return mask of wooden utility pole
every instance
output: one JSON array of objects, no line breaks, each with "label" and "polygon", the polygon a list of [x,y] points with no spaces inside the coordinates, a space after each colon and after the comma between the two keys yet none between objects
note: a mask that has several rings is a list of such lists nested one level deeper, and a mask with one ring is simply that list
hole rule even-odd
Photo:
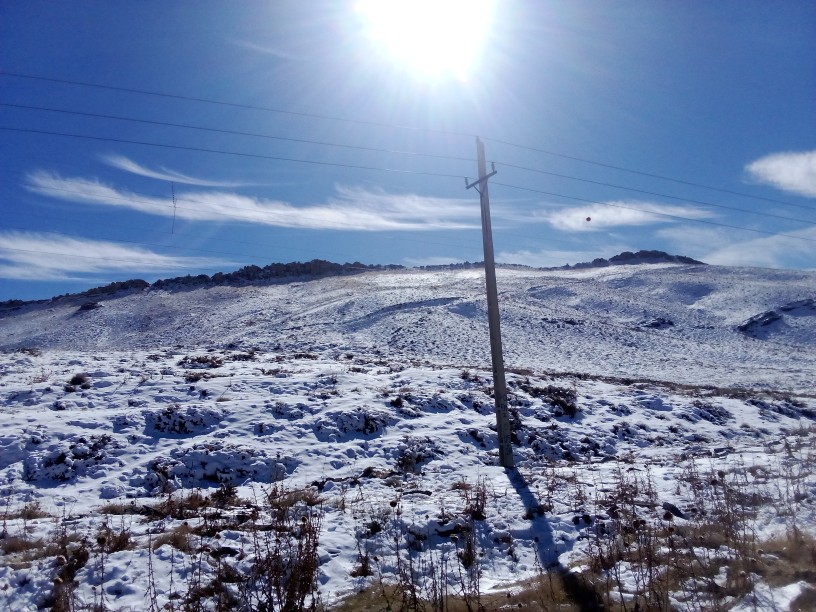
[{"label": "wooden utility pole", "polygon": [[510,469],[514,467],[514,461],[511,442],[509,417],[501,335],[492,233],[489,205],[488,179],[496,173],[495,166],[489,175],[486,170],[484,145],[477,136],[476,140],[479,178],[474,182],[469,184],[466,178],[466,188],[475,187],[480,194],[486,288],[493,375],[494,391],[499,447],[499,461],[501,466]]}]

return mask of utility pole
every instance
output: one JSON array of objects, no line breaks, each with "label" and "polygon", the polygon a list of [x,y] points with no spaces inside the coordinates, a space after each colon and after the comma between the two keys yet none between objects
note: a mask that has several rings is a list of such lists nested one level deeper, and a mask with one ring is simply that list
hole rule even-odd
[{"label": "utility pole", "polygon": [[466,188],[476,187],[480,195],[484,258],[489,328],[492,362],[495,403],[499,444],[499,461],[502,468],[513,469],[514,463],[510,433],[510,426],[502,346],[492,233],[489,205],[488,179],[497,173],[494,166],[491,173],[487,175],[486,168],[484,145],[477,136],[476,142],[479,178],[471,184],[465,178]]}]

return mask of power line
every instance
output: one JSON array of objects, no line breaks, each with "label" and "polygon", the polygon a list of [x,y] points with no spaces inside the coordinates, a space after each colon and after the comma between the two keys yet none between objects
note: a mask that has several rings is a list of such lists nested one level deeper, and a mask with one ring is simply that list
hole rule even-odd
[{"label": "power line", "polygon": [[33,129],[0,126],[0,130],[74,138],[128,144],[132,144],[170,149],[209,153],[270,160],[354,169],[433,177],[463,179],[461,175],[378,167],[343,163],[301,159],[231,151],[150,142],[108,137],[95,136]]},{"label": "power line", "polygon": [[[250,132],[220,129],[203,126],[160,121],[113,115],[0,102],[0,106],[107,119],[176,128],[189,129],[214,133],[269,139],[274,140],[371,152],[403,155],[436,159],[470,162],[477,161],[471,158],[381,148],[296,138]],[[498,161],[499,166],[550,176],[607,187],[707,206],[784,220],[811,224],[813,220],[804,219],[747,209],[677,196],[594,180]],[[796,207],[811,211],[816,209],[807,205],[789,204]]]},{"label": "power line", "polygon": [[477,159],[471,158],[433,154],[391,149],[346,144],[312,140],[249,132],[221,129],[195,125],[151,120],[129,117],[52,108],[0,102],[1,106],[74,115],[123,121],[167,127],[172,127],[217,133],[250,137],[313,145],[342,148],[362,151],[402,155],[447,160],[462,161],[475,163]]},{"label": "power line", "polygon": [[428,128],[423,128],[366,120],[352,119],[320,114],[285,110],[277,108],[224,101],[198,97],[164,93],[134,88],[129,88],[64,79],[52,78],[4,71],[0,71],[0,75],[18,78],[65,84],[128,93],[132,93],[222,106],[275,113],[306,118],[332,121],[410,131],[434,133],[472,138],[477,135],[460,132]]},{"label": "power line", "polygon": [[[498,182],[494,181],[493,185],[524,191],[536,193],[588,203],[636,211],[648,214],[685,221],[701,223],[733,229],[759,233],[772,236],[791,238],[816,243],[816,239],[788,234],[722,223],[713,221],[654,211],[626,205],[582,198],[526,187]],[[104,199],[147,204],[156,204],[151,201],[112,196],[104,196]],[[210,213],[222,215],[228,218],[247,220],[257,220],[257,217],[252,217],[217,211],[209,211]],[[47,187],[43,191],[56,191],[83,195],[82,192],[54,187]],[[335,220],[334,224],[348,227],[352,229],[360,229],[357,225]],[[178,197],[177,201],[195,204],[207,204],[201,201]],[[244,207],[233,207],[239,210],[246,210],[263,214],[273,214]],[[182,210],[197,211],[197,209],[185,207],[176,207]],[[400,231],[395,228],[384,228],[380,231]],[[457,246],[461,247],[465,245],[441,244],[445,246]],[[298,226],[286,226],[296,228]],[[172,205],[168,204],[168,208]]]},{"label": "power line", "polygon": [[494,181],[493,185],[519,190],[569,199],[582,202],[624,209],[680,220],[707,224],[722,227],[764,234],[773,236],[790,238],[812,242],[816,242],[816,239],[807,237],[769,231],[733,225],[702,219],[698,219],[667,213],[658,212],[620,204],[587,199],[559,194],[536,189],[503,183]]},{"label": "power line", "polygon": [[[460,179],[460,176],[449,174],[386,168],[312,160],[308,160],[243,152],[229,151],[131,140],[109,137],[104,137],[0,126],[3,130],[124,143],[209,153],[247,157],[289,162],[330,166],[366,170]],[[811,224],[815,221],[758,211],[753,211],[731,206],[676,196],[587,179],[511,164],[504,164],[504,166],[521,170],[603,186],[625,190],[717,208],[783,220]],[[334,146],[383,152],[415,155],[464,161],[470,161],[466,158],[461,158],[361,147],[356,146],[298,139],[282,138],[284,140],[329,146]],[[278,137],[257,134],[233,132],[210,128],[150,121],[145,122],[218,132],[223,132],[268,138]],[[142,120],[116,117],[124,120],[141,122]],[[793,205],[810,210],[814,209],[803,205]],[[534,188],[526,190],[535,192]]]},{"label": "power line", "polygon": [[[411,230],[383,229],[391,233],[387,240],[405,242],[411,244],[423,244],[446,247],[471,252],[480,252],[480,248],[475,245],[462,243],[437,241],[403,237],[404,234],[423,230]],[[59,218],[68,221],[74,221],[76,216],[66,217],[55,217],[51,215],[41,215],[27,211],[13,210],[10,214],[49,219]],[[104,200],[132,203],[155,204],[162,205],[158,202],[131,198],[106,195]],[[255,217],[249,217],[218,210],[211,210],[210,213],[228,218],[237,219],[255,220]],[[268,246],[257,242],[227,239],[218,237],[218,241],[261,247]],[[534,236],[503,231],[502,235],[506,237],[540,240],[540,236]],[[46,191],[56,191],[69,194],[84,195],[82,191],[52,187],[48,187]],[[353,230],[359,230],[359,225],[338,221],[334,223]],[[192,204],[206,204],[202,201],[183,197],[176,201]],[[325,252],[287,246],[287,250],[294,250],[311,253],[320,253]],[[246,210],[256,212],[261,212],[245,207],[233,206],[233,210]],[[183,207],[176,207],[181,210],[197,212],[197,208]],[[312,215],[298,213],[301,217],[314,219],[319,217]],[[125,227],[120,224],[105,223],[107,227]],[[169,201],[166,206],[169,210],[172,206]],[[548,242],[553,242],[554,238],[548,238]],[[152,196],[158,199],[164,199],[160,196]],[[307,227],[298,228],[293,229],[311,229]],[[471,231],[479,231],[476,226]],[[373,235],[379,232],[371,231]]]},{"label": "power line", "polygon": [[[39,134],[132,144],[182,150],[248,157],[281,161],[374,171],[390,172],[413,175],[460,179],[462,175],[457,175],[367,166],[291,158],[258,154],[192,147],[123,139],[19,128],[0,126],[0,130]],[[792,238],[816,243],[816,239],[782,233],[778,233],[711,221],[646,210],[626,205],[581,198],[525,187],[494,182],[498,186],[570,199],[578,201],[637,211],[659,216],[764,234],[774,236]]]},{"label": "power line", "polygon": [[[6,71],[0,71],[0,76],[56,83],[165,98],[260,111],[324,120],[408,131],[440,134],[460,137],[475,138],[476,134],[451,130],[434,129],[365,120],[354,119],[320,114],[292,111],[276,108],[223,101],[199,97],[165,93],[135,88],[129,88],[65,79],[60,79]],[[715,187],[710,185],[633,169],[622,166],[597,161],[491,137],[482,137],[482,140],[529,151],[647,177],[747,198],[796,207],[801,206],[784,200]]]},{"label": "power line", "polygon": [[[754,211],[736,207],[661,193],[645,190],[599,181],[566,175],[538,169],[498,162],[502,166],[540,174],[608,187],[630,191],[638,193],[676,200],[707,206],[784,220],[806,223],[816,223],[816,221],[791,217],[758,211]],[[812,211],[816,211],[816,207],[794,204],[789,205]]]},{"label": "power line", "polygon": [[728,194],[795,207],[803,207],[784,200],[754,195],[737,191],[720,188],[704,184],[632,169],[624,167],[568,155],[543,149],[502,140],[484,137],[483,140],[530,151],[588,164],[647,177],[662,180]]},{"label": "power line", "polygon": [[[774,236],[792,238],[816,243],[815,239],[790,234],[778,233],[739,226],[667,213],[658,212],[626,205],[586,199],[525,187],[507,184],[494,181],[494,185],[589,203],[630,210],[679,220],[702,223],[728,228],[753,232]],[[390,239],[414,243],[420,243],[466,249],[476,251],[475,247],[468,245],[394,237]],[[230,212],[212,210],[208,213],[227,217],[231,219],[254,221],[258,218],[245,215],[237,215]],[[112,196],[105,196],[104,199],[131,203],[156,204],[156,202],[131,198]],[[48,187],[43,191],[56,191],[80,195],[85,195],[78,191],[53,187]],[[176,201],[191,204],[207,204],[202,201],[183,197],[179,197]],[[234,206],[233,209],[251,211],[262,215],[273,215],[271,212],[259,211],[246,207]],[[351,229],[359,229],[358,225],[335,220],[334,224]],[[177,206],[179,210],[197,212],[196,208]],[[531,236],[515,234],[507,234],[514,237],[535,238]],[[314,219],[320,218],[315,216],[301,213],[302,217]],[[379,231],[402,231],[395,228],[384,228]],[[300,228],[296,226],[287,225],[295,229],[313,229],[308,227]],[[167,207],[172,207],[168,202]]]}]

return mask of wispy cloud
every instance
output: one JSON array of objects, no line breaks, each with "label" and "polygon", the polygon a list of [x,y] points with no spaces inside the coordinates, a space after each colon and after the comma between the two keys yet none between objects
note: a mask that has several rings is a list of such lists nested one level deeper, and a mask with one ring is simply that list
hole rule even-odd
[{"label": "wispy cloud", "polygon": [[200,268],[215,268],[220,269],[233,264],[219,259],[199,257],[183,257],[163,255],[146,249],[109,242],[76,238],[58,234],[51,234],[20,232],[1,232],[0,237],[0,278],[44,281],[85,279],[82,275],[107,273],[128,272],[146,275],[183,269]]},{"label": "wispy cloud", "polygon": [[221,191],[177,192],[175,208],[170,198],[157,198],[111,187],[98,181],[81,178],[65,178],[51,172],[39,171],[27,175],[26,187],[34,192],[56,198],[80,203],[128,208],[152,215],[173,216],[193,221],[245,222],[292,228],[330,230],[377,231],[441,230],[479,228],[479,212],[472,200],[426,197],[413,194],[391,194],[384,191],[337,186],[335,194],[324,204],[296,206],[286,202]]},{"label": "wispy cloud", "polygon": [[662,229],[658,235],[672,244],[674,253],[691,256],[711,264],[721,265],[795,269],[816,269],[816,227],[786,232],[787,235],[773,235],[744,239],[725,229],[684,226]]},{"label": "wispy cloud", "polygon": [[243,40],[234,40],[233,43],[238,46],[259,53],[280,59],[292,61],[296,61],[304,59],[303,57],[290,51],[285,51],[281,49],[267,45],[263,45]]},{"label": "wispy cloud", "polygon": [[564,208],[556,211],[540,213],[540,217],[557,229],[568,231],[593,231],[620,226],[636,226],[670,222],[676,217],[691,219],[702,219],[714,216],[711,212],[692,206],[675,206],[639,201],[609,201],[609,202],[576,207]]},{"label": "wispy cloud", "polygon": [[759,182],[771,185],[781,190],[810,197],[816,197],[816,150],[807,152],[785,152],[768,155],[748,164],[745,169],[751,178]]},{"label": "wispy cloud", "polygon": [[731,228],[711,226],[704,226],[696,224],[678,224],[672,226],[661,228],[654,233],[657,238],[668,243],[672,254],[683,255],[706,261],[705,256],[712,252],[712,245],[717,245],[718,249],[734,243],[736,236]]},{"label": "wispy cloud", "polygon": [[785,236],[769,236],[732,244],[715,250],[705,256],[705,262],[722,265],[747,266],[782,268],[816,269],[816,227],[790,232],[791,235],[809,238],[810,241],[796,239]]},{"label": "wispy cloud", "polygon": [[480,210],[478,204],[472,199],[445,198],[422,196],[415,194],[392,194],[380,189],[365,189],[357,187],[335,186],[336,195],[329,199],[329,208],[345,211],[359,210],[369,215],[381,215],[389,222],[413,226],[417,229],[471,229],[480,227]]},{"label": "wispy cloud", "polygon": [[158,170],[154,170],[141,165],[134,161],[124,156],[111,154],[102,156],[102,161],[111,166],[136,175],[171,182],[208,187],[238,187],[244,184],[236,182],[215,181],[207,180],[194,177],[169,169],[163,167]]},{"label": "wispy cloud", "polygon": [[623,246],[608,245],[591,250],[576,249],[546,250],[534,251],[530,250],[508,251],[499,252],[496,257],[497,261],[504,263],[526,265],[534,267],[559,267],[568,264],[572,265],[582,262],[588,262],[598,258],[607,258],[623,251],[633,249]]}]

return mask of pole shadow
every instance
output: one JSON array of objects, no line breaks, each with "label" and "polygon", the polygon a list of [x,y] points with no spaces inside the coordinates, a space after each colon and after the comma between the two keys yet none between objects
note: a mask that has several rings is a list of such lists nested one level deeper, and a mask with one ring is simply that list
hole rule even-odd
[{"label": "pole shadow", "polygon": [[543,568],[548,571],[554,571],[561,577],[565,592],[572,602],[583,612],[597,612],[605,609],[602,600],[598,594],[587,581],[561,564],[558,558],[559,554],[552,530],[545,516],[545,510],[521,473],[515,467],[506,471],[508,479],[524,505],[526,510],[525,517],[530,521],[529,534],[529,539],[536,544],[538,558]]}]

